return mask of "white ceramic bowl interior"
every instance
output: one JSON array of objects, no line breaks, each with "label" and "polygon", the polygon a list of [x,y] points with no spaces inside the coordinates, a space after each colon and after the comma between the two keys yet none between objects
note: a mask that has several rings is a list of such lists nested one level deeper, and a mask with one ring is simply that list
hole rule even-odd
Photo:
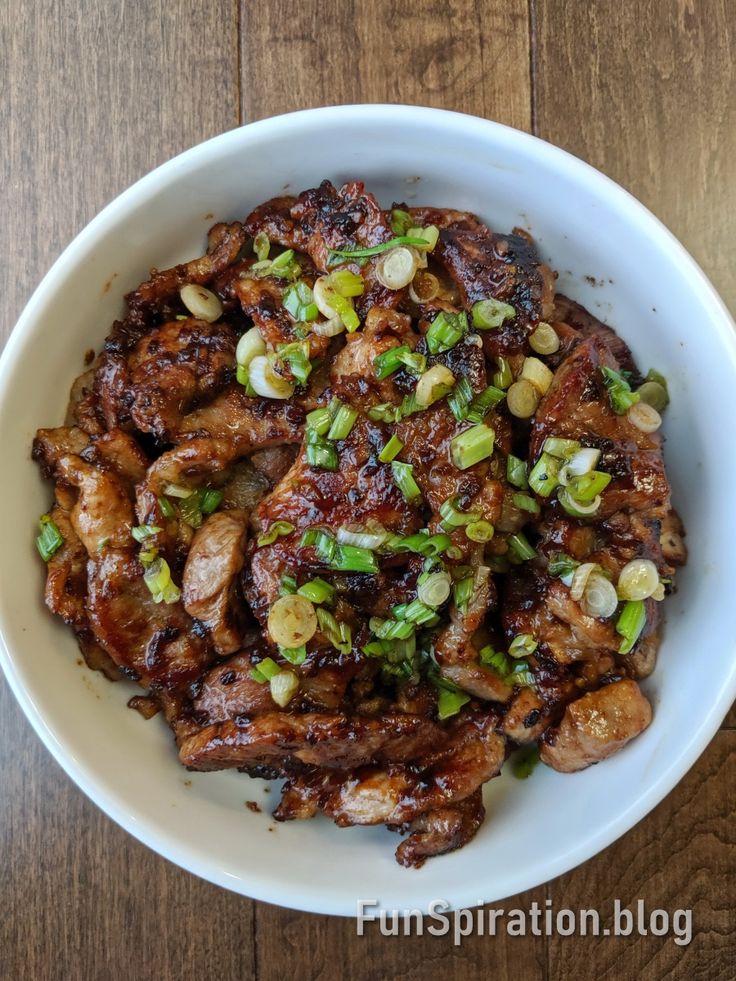
[{"label": "white ceramic bowl interior", "polygon": [[[3,667],[22,707],[51,752],[83,790],[118,823],[162,855],[217,884],[269,902],[314,911],[352,915],[358,897],[379,900],[385,908],[424,908],[432,898],[445,898],[457,907],[501,899],[564,872],[603,848],[636,823],[671,789],[704,750],[736,694],[736,605],[733,601],[730,562],[736,548],[734,512],[727,499],[736,482],[736,463],[730,426],[735,417],[736,355],[731,319],[706,278],[667,230],[627,193],[590,167],[544,142],[491,122],[447,112],[396,106],[359,106],[313,110],[256,123],[200,145],[156,170],[108,206],[64,252],[33,296],[3,354],[0,370],[0,428],[6,471],[0,486],[0,511],[5,517],[0,572],[0,624]],[[123,294],[158,268],[201,254],[206,230],[215,219],[240,219],[267,197],[312,186],[324,179],[361,178],[385,205],[395,200],[470,209],[501,231],[518,224],[532,232],[544,257],[560,272],[559,287],[619,330],[644,369],[654,365],[668,376],[673,400],[666,416],[666,456],[676,502],[687,524],[690,561],[666,607],[666,632],[656,672],[644,685],[655,709],[651,728],[613,759],[576,775],[561,775],[541,766],[526,783],[505,775],[486,786],[487,819],[473,843],[416,871],[399,868],[392,855],[399,838],[381,828],[339,830],[324,818],[275,826],[268,813],[278,794],[236,772],[191,775],[179,766],[170,733],[160,719],[147,722],[124,706],[135,686],[109,683],[80,665],[72,634],[47,613],[42,603],[43,568],[33,547],[36,518],[48,508],[51,493],[29,458],[35,428],[62,423],[69,385],[81,369],[85,350],[99,346],[122,305]],[[260,802],[263,814],[245,809],[245,800]]]}]

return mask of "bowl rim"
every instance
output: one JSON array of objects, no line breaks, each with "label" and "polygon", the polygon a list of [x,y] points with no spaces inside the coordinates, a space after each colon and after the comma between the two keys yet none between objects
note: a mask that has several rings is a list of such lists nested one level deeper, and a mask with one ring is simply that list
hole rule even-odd
[{"label": "bowl rim", "polygon": [[[132,207],[157,194],[172,178],[207,164],[207,157],[218,156],[226,147],[246,145],[249,138],[268,138],[296,125],[317,128],[323,123],[362,122],[379,124],[387,120],[412,122],[465,134],[470,127],[486,132],[500,150],[509,143],[559,170],[580,185],[626,211],[627,219],[637,225],[640,232],[680,267],[710,315],[710,325],[729,351],[736,379],[736,326],[724,303],[700,267],[670,230],[629,192],[595,168],[566,151],[535,136],[494,121],[464,113],[419,106],[372,103],[320,107],[283,114],[252,122],[201,142],[155,168],[114,198],[82,229],[56,259],[27,302],[0,356],[0,419],[7,413],[8,384],[45,300],[94,245],[97,239]],[[309,893],[283,895],[284,877],[252,874],[238,878],[217,867],[199,848],[171,843],[161,824],[148,818],[87,765],[68,752],[61,736],[50,727],[37,708],[7,642],[3,625],[0,621],[0,664],[22,710],[53,757],[87,796],[117,824],[166,859],[208,881],[254,899],[301,910],[341,915],[355,915],[332,897],[327,882],[315,883]],[[501,899],[538,886],[579,865],[611,844],[647,815],[687,773],[714,736],[736,696],[736,662],[732,665],[709,709],[701,717],[685,746],[629,806],[577,845],[553,857],[544,866],[527,869],[522,865],[504,880]],[[478,887],[460,884],[447,890],[453,909],[478,905]]]}]

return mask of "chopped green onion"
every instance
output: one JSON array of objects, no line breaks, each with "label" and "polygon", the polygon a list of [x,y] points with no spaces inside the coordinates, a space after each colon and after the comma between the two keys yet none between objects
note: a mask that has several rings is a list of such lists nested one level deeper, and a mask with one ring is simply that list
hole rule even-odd
[{"label": "chopped green onion", "polygon": [[203,519],[201,508],[202,491],[191,491],[187,497],[180,502],[179,509],[181,519],[187,524],[194,529],[201,527]]},{"label": "chopped green onion", "polygon": [[445,500],[440,507],[440,515],[442,519],[442,528],[451,529],[468,525],[474,522],[479,521],[481,516],[479,512],[462,512],[458,506],[459,496],[454,496]]},{"label": "chopped green onion", "polygon": [[173,519],[176,513],[174,508],[170,501],[165,498],[167,497],[159,496],[157,500],[160,509],[165,518],[169,519]]},{"label": "chopped green onion", "polygon": [[470,695],[462,691],[455,685],[445,679],[436,676],[433,680],[438,692],[438,702],[437,706],[439,719],[444,720],[458,713],[462,707],[470,701]]},{"label": "chopped green onion", "polygon": [[279,654],[290,663],[294,665],[300,665],[305,661],[307,653],[305,644],[295,648],[279,647]]},{"label": "chopped green onion", "polygon": [[465,534],[469,540],[479,543],[484,543],[491,540],[494,534],[494,528],[492,524],[484,520],[470,522],[465,527]]},{"label": "chopped green onion", "polygon": [[433,557],[439,555],[451,545],[451,540],[448,535],[440,534],[430,535],[427,531],[423,530],[405,538],[401,538],[394,542],[390,543],[391,550],[399,552],[410,551],[428,557]]},{"label": "chopped green onion", "polygon": [[540,755],[538,747],[532,744],[517,751],[512,758],[512,771],[515,778],[520,779],[527,779],[540,761]]},{"label": "chopped green onion", "polygon": [[334,602],[336,591],[332,585],[319,577],[309,581],[296,589],[297,593],[309,600],[314,604],[330,603]]},{"label": "chopped green onion", "polygon": [[328,280],[329,286],[342,297],[347,298],[351,298],[363,295],[365,288],[364,278],[348,269],[336,270],[329,275]]},{"label": "chopped green onion", "polygon": [[475,423],[481,423],[491,409],[506,397],[506,393],[501,389],[491,385],[473,399],[468,409],[466,417],[468,421]]},{"label": "chopped green onion", "polygon": [[401,404],[399,414],[400,418],[406,417],[418,412],[423,411],[426,406],[420,405],[416,397],[416,391],[410,395],[405,396]]},{"label": "chopped green onion", "polygon": [[659,412],[662,412],[670,402],[668,384],[666,377],[654,369],[650,369],[646,376],[645,381],[637,391],[641,399]]},{"label": "chopped green onion", "polygon": [[167,496],[179,499],[185,499],[191,496],[194,491],[190,488],[171,483],[165,487],[164,492]]},{"label": "chopped green onion", "polygon": [[503,323],[516,315],[516,309],[512,306],[494,298],[479,300],[472,306],[472,320],[475,327],[482,330],[500,328]]},{"label": "chopped green onion", "polygon": [[608,367],[602,367],[601,370],[608,393],[610,404],[615,414],[623,415],[635,404],[640,401],[640,396],[632,391],[629,383],[622,373],[619,373]]},{"label": "chopped green onion", "polygon": [[383,403],[372,407],[367,410],[367,415],[371,420],[389,423],[395,423],[400,421],[402,415],[400,407],[387,403]]},{"label": "chopped green onion", "polygon": [[282,520],[278,520],[271,523],[266,532],[258,537],[256,546],[261,547],[272,544],[280,537],[291,534],[295,530],[295,526],[290,522]]},{"label": "chopped green onion", "polygon": [[266,657],[250,670],[250,674],[251,678],[261,684],[266,682],[280,673],[281,669],[272,658]]},{"label": "chopped green onion", "polygon": [[44,561],[48,562],[60,547],[64,544],[64,540],[59,529],[49,514],[45,514],[39,520],[40,533],[36,539],[36,545],[40,555]]},{"label": "chopped green onion", "polygon": [[169,604],[177,602],[182,594],[179,588],[173,583],[169,566],[165,559],[156,557],[144,571],[144,581],[150,592],[155,603],[164,603]]},{"label": "chopped green onion", "polygon": [[295,260],[295,255],[293,249],[288,249],[273,260],[271,264],[273,274],[277,275],[280,273],[284,274],[285,271],[290,269]]},{"label": "chopped green onion", "polygon": [[333,556],[329,564],[333,570],[346,572],[377,573],[379,569],[378,562],[372,551],[368,549],[349,545],[337,545]]},{"label": "chopped green onion", "polygon": [[513,455],[507,456],[507,479],[510,484],[525,491],[528,487],[528,479],[527,475],[528,471],[527,465],[525,461]]},{"label": "chopped green onion", "polygon": [[492,668],[504,679],[510,672],[511,668],[508,656],[503,652],[499,651],[495,651],[492,645],[487,645],[479,651],[479,659],[481,663]]},{"label": "chopped green onion", "polygon": [[358,417],[358,411],[345,404],[340,404],[335,415],[328,433],[327,438],[331,440],[343,440],[348,437]]},{"label": "chopped green onion", "polygon": [[403,448],[403,444],[399,438],[394,434],[393,434],[380,452],[379,457],[379,462],[388,463],[393,461],[398,454]]},{"label": "chopped green onion", "polygon": [[297,589],[297,585],[295,577],[287,575],[281,577],[280,590],[280,595],[292,595],[296,593]]},{"label": "chopped green onion", "polygon": [[528,479],[530,488],[537,494],[543,497],[548,497],[558,485],[558,478],[560,467],[560,461],[544,451],[530,473]]},{"label": "chopped green onion", "polygon": [[506,683],[512,687],[516,685],[527,687],[533,687],[535,681],[533,673],[529,669],[529,667],[526,661],[520,660],[513,667],[511,673],[505,677]]},{"label": "chopped green onion", "polygon": [[432,322],[425,336],[428,350],[434,355],[450,350],[463,338],[468,331],[468,325],[467,316],[464,312],[452,313],[441,311]]},{"label": "chopped green onion", "polygon": [[531,495],[519,492],[513,494],[512,499],[514,505],[519,509],[535,515],[539,515],[541,510],[539,504]]},{"label": "chopped green onion", "polygon": [[408,229],[412,227],[412,218],[410,214],[404,210],[396,208],[391,211],[391,227],[396,236],[406,236]]},{"label": "chopped green onion", "polygon": [[618,652],[624,654],[630,653],[637,641],[646,623],[646,608],[643,600],[630,600],[625,603],[616,625],[616,631],[623,639]]},{"label": "chopped green onion", "polygon": [[554,578],[559,578],[563,580],[572,576],[577,568],[579,567],[580,563],[564,553],[555,553],[549,558],[548,569],[549,575]]},{"label": "chopped green onion", "polygon": [[392,612],[397,619],[407,620],[420,625],[425,625],[436,618],[436,613],[435,609],[426,604],[418,598],[407,604],[399,604],[392,609]]},{"label": "chopped green onion", "polygon": [[494,448],[495,433],[492,428],[484,424],[479,424],[465,431],[451,441],[451,456],[453,464],[459,469],[464,470],[491,456]]},{"label": "chopped green onion", "polygon": [[148,538],[154,536],[162,531],[161,527],[154,525],[149,525],[145,524],[140,526],[131,528],[131,534],[135,541],[142,543]]},{"label": "chopped green onion", "polygon": [[308,465],[333,472],[337,471],[339,463],[338,455],[334,444],[321,437],[316,431],[308,429],[306,433],[306,456]]},{"label": "chopped green onion", "polygon": [[509,547],[509,551],[521,561],[525,561],[533,559],[537,554],[535,549],[531,545],[522,531],[510,536],[508,540]]},{"label": "chopped green onion", "polygon": [[343,654],[349,654],[352,648],[352,630],[348,623],[338,622],[331,612],[320,607],[316,610],[319,628],[325,635],[334,648]]},{"label": "chopped green onion", "polygon": [[497,358],[498,370],[494,373],[492,381],[494,386],[499,389],[504,390],[508,389],[513,381],[513,376],[510,365],[507,359],[503,357]]},{"label": "chopped green onion", "polygon": [[593,471],[586,474],[574,477],[568,481],[567,490],[574,500],[578,502],[587,503],[591,501],[606,488],[613,478],[610,474],[600,471]]},{"label": "chopped green onion", "polygon": [[448,397],[447,402],[456,420],[460,422],[465,420],[471,403],[473,399],[473,393],[471,385],[466,377],[462,377],[457,382],[452,392]]},{"label": "chopped green onion", "polygon": [[390,349],[377,356],[374,360],[374,369],[377,379],[383,380],[404,366],[415,375],[422,374],[426,366],[426,359],[423,355],[413,352],[408,345],[401,345]]},{"label": "chopped green onion", "polygon": [[223,491],[216,489],[205,489],[202,493],[200,507],[203,514],[208,515],[213,513],[220,505],[224,497]]},{"label": "chopped green onion", "polygon": [[531,634],[518,634],[512,641],[509,647],[509,653],[513,658],[518,658],[524,655],[532,655],[538,647],[538,643]]},{"label": "chopped green onion", "polygon": [[309,359],[309,342],[307,340],[278,345],[277,350],[278,360],[287,365],[294,379],[302,385],[306,384],[308,378],[312,370],[312,365]]},{"label": "chopped green onion", "polygon": [[338,256],[344,258],[365,258],[380,254],[399,245],[426,246],[428,242],[424,238],[417,236],[401,235],[391,239],[387,242],[368,248],[361,248],[350,250],[343,250],[329,249],[329,257]]},{"label": "chopped green onion", "polygon": [[543,451],[556,458],[566,460],[570,458],[581,449],[581,445],[579,441],[554,436],[546,438],[543,447]]},{"label": "chopped green onion", "polygon": [[421,240],[421,244],[416,247],[423,251],[432,251],[435,247],[439,238],[439,229],[433,225],[423,227],[413,227],[408,230],[407,235],[411,237],[417,237]]},{"label": "chopped green onion", "polygon": [[447,572],[438,571],[421,577],[418,582],[417,595],[419,600],[428,606],[435,609],[445,603],[451,594],[451,578]]},{"label": "chopped green onion", "polygon": [[284,291],[282,303],[284,307],[291,315],[295,321],[308,322],[316,320],[319,313],[311,287],[303,280],[299,280]]},{"label": "chopped green onion", "polygon": [[394,483],[398,488],[408,503],[417,503],[421,498],[421,491],[413,476],[413,465],[394,460],[391,463],[392,474]]},{"label": "chopped green onion", "polygon": [[456,582],[453,587],[453,600],[457,609],[461,612],[465,612],[473,593],[474,585],[474,578],[472,575]]},{"label": "chopped green onion", "polygon": [[383,640],[400,639],[407,639],[415,632],[415,624],[409,621],[403,620],[385,620],[375,617],[370,617],[369,624],[371,630],[378,638]]},{"label": "chopped green onion", "polygon": [[307,428],[311,429],[321,436],[325,436],[330,428],[332,421],[332,415],[328,407],[322,407],[309,412],[306,417]]},{"label": "chopped green onion", "polygon": [[599,509],[601,503],[601,499],[600,495],[596,495],[591,502],[585,502],[579,501],[572,496],[568,487],[559,488],[558,495],[558,501],[565,511],[571,516],[578,518],[586,518],[596,514]]},{"label": "chopped green onion", "polygon": [[263,261],[267,260],[269,255],[271,244],[267,234],[261,230],[255,237],[253,241],[253,250],[259,261]]}]

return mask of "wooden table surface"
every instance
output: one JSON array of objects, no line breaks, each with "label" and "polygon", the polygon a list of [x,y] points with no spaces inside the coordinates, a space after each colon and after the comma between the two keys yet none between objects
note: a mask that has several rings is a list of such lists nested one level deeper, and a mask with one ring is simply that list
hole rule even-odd
[{"label": "wooden table surface", "polygon": [[[0,336],[6,337],[36,283],[69,240],[111,198],[162,161],[205,138],[258,118],[298,108],[345,102],[407,102],[467,111],[531,131],[579,155],[631,190],[663,219],[700,262],[733,311],[736,307],[733,234],[736,205],[736,5],[733,0],[323,0],[243,2],[236,0],[97,0],[18,0],[0,5],[0,109],[2,124],[0,222],[7,248],[0,269]],[[358,940],[353,922],[292,912],[243,899],[199,880],[154,855],[100,813],[53,762],[3,684],[0,695],[0,976],[4,979],[283,979],[422,979],[646,978],[732,979],[736,974],[734,873],[736,742],[733,712],[690,774],[651,815],[603,853],[568,875],[499,905],[525,908],[533,901],[606,910],[612,897],[653,907],[694,909],[693,943],[681,948],[670,938],[469,938],[456,950],[447,938],[382,938],[375,930]]]}]

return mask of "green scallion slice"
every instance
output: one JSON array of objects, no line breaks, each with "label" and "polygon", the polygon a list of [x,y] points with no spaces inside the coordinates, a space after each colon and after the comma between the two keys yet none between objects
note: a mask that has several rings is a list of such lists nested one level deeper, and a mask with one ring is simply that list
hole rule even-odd
[{"label": "green scallion slice", "polygon": [[501,389],[491,385],[473,399],[468,408],[466,417],[469,422],[476,423],[481,423],[490,410],[493,408],[506,397],[506,393]]},{"label": "green scallion slice", "polygon": [[250,670],[250,674],[251,678],[261,684],[265,683],[281,672],[281,669],[272,658],[266,657]]},{"label": "green scallion slice", "polygon": [[394,483],[401,492],[407,502],[411,504],[417,504],[421,499],[421,491],[413,475],[413,465],[394,460],[391,463],[392,474]]},{"label": "green scallion slice", "polygon": [[442,519],[442,528],[451,529],[464,526],[479,521],[481,516],[479,512],[464,512],[458,507],[459,499],[457,495],[445,500],[440,507],[440,515]]},{"label": "green scallion slice", "polygon": [[216,489],[204,489],[201,494],[200,509],[203,515],[208,515],[214,513],[220,505],[224,497],[223,491]]},{"label": "green scallion slice", "polygon": [[519,750],[513,755],[511,765],[514,777],[518,779],[527,779],[540,761],[540,755],[538,747],[533,744]]},{"label": "green scallion slice", "polygon": [[427,243],[426,239],[418,236],[401,235],[395,237],[384,243],[372,247],[349,250],[343,250],[329,249],[329,257],[337,256],[343,258],[366,258],[380,254],[393,248],[400,245],[422,246],[426,247]]},{"label": "green scallion slice", "polygon": [[495,433],[492,428],[484,424],[479,424],[465,431],[451,441],[451,458],[454,465],[460,470],[464,470],[491,456],[493,452],[495,439]]},{"label": "green scallion slice", "polygon": [[325,407],[321,407],[312,411],[306,415],[306,421],[307,427],[321,436],[325,436],[330,428],[332,421],[332,415],[329,408]]},{"label": "green scallion slice", "polygon": [[467,378],[463,377],[457,381],[451,393],[448,397],[447,402],[456,420],[460,422],[466,419],[470,405],[473,400],[473,393],[472,388]]},{"label": "green scallion slice", "polygon": [[452,313],[441,311],[432,322],[425,336],[428,350],[434,355],[450,350],[463,338],[468,331],[468,325],[467,316],[464,312]]},{"label": "green scallion slice", "polygon": [[528,471],[527,465],[525,461],[513,455],[507,456],[507,480],[511,485],[525,491],[528,487],[528,479],[527,475]]},{"label": "green scallion slice", "polygon": [[48,562],[60,547],[64,544],[64,540],[59,529],[49,514],[45,514],[39,520],[40,533],[36,539],[36,546],[40,555],[44,561]]},{"label": "green scallion slice", "polygon": [[509,654],[515,658],[519,658],[525,655],[530,655],[534,653],[538,647],[538,643],[531,634],[520,634],[514,637],[509,647]]},{"label": "green scallion slice", "polygon": [[339,463],[337,451],[334,445],[312,429],[307,429],[305,440],[306,444],[305,451],[308,465],[333,472],[337,471]]},{"label": "green scallion slice", "polygon": [[543,497],[549,497],[557,486],[559,482],[558,478],[560,467],[560,461],[555,457],[544,451],[529,474],[528,480],[529,486],[535,493]]},{"label": "green scallion slice", "polygon": [[470,695],[462,691],[455,685],[436,675],[433,680],[438,692],[438,697],[437,710],[439,719],[444,720],[458,713],[462,707],[470,701]]},{"label": "green scallion slice", "polygon": [[579,441],[553,436],[545,439],[543,446],[543,451],[556,458],[564,460],[568,459],[581,449],[581,445]]},{"label": "green scallion slice", "polygon": [[131,534],[135,541],[142,544],[146,539],[154,536],[162,531],[161,527],[154,525],[145,524],[140,526],[131,528]]},{"label": "green scallion slice", "polygon": [[296,592],[307,599],[314,604],[333,603],[336,595],[336,591],[334,586],[319,577],[309,581],[296,589]]},{"label": "green scallion slice", "polygon": [[296,648],[291,648],[279,647],[279,652],[282,657],[290,663],[294,665],[299,665],[304,663],[307,654],[306,645],[302,645]]},{"label": "green scallion slice", "polygon": [[389,423],[396,423],[400,421],[402,415],[401,408],[390,403],[382,403],[368,409],[366,413],[371,420]]},{"label": "green scallion slice", "polygon": [[305,340],[277,346],[277,355],[279,360],[288,367],[294,379],[302,385],[306,384],[308,378],[312,370],[312,365],[309,358],[309,342]]},{"label": "green scallion slice", "polygon": [[453,600],[459,612],[465,612],[473,593],[474,585],[474,577],[471,575],[454,583],[453,588]]},{"label": "green scallion slice", "polygon": [[492,645],[487,645],[479,651],[479,659],[481,663],[492,668],[504,679],[509,673],[511,669],[509,658],[504,652],[495,650]]},{"label": "green scallion slice", "polygon": [[358,411],[345,404],[340,404],[335,415],[328,433],[327,438],[331,440],[343,440],[348,437],[358,417]]},{"label": "green scallion slice", "polygon": [[381,640],[408,639],[415,631],[415,624],[409,621],[403,620],[382,619],[375,617],[371,617],[369,621],[369,626],[371,630]]},{"label": "green scallion slice", "polygon": [[465,534],[469,540],[479,543],[484,543],[491,540],[494,534],[494,527],[490,522],[483,520],[471,522],[465,526]]},{"label": "green scallion slice", "polygon": [[391,226],[392,230],[396,236],[405,236],[413,223],[411,215],[407,211],[396,208],[391,211]]},{"label": "green scallion slice", "polygon": [[402,345],[390,349],[382,353],[375,358],[373,363],[375,375],[379,380],[383,380],[400,369],[403,364],[401,357],[402,354],[411,354],[411,348],[407,345]]},{"label": "green scallion slice", "polygon": [[380,462],[387,463],[393,461],[398,454],[403,448],[403,443],[394,433],[383,448],[379,454],[379,458]]},{"label": "green scallion slice", "polygon": [[608,367],[602,367],[601,371],[608,393],[610,404],[615,414],[623,415],[635,404],[640,401],[640,396],[631,390],[631,386],[623,374]]},{"label": "green scallion slice", "polygon": [[541,510],[538,502],[531,495],[520,492],[513,494],[512,499],[513,503],[518,509],[529,512],[534,515],[539,515]]},{"label": "green scallion slice", "polygon": [[319,314],[318,308],[315,302],[312,288],[303,280],[299,280],[284,291],[282,302],[284,307],[291,315],[296,322],[308,322],[316,320]]},{"label": "green scallion slice", "polygon": [[266,233],[261,231],[262,232],[257,233],[253,241],[253,250],[256,256],[259,261],[264,261],[268,259],[271,245],[270,241]]},{"label": "green scallion slice", "polygon": [[492,298],[477,301],[472,308],[472,320],[475,327],[482,330],[499,328],[507,320],[511,319],[517,314],[514,307],[502,301]]},{"label": "green scallion slice", "polygon": [[550,558],[548,564],[548,572],[551,577],[556,578],[565,579],[572,576],[581,563],[564,553],[554,553]]},{"label": "green scallion slice", "polygon": [[173,519],[176,514],[175,508],[167,498],[162,496],[158,496],[157,501],[160,509],[164,517],[168,519]]},{"label": "green scallion slice", "polygon": [[329,563],[330,567],[336,571],[368,573],[376,574],[379,570],[377,558],[371,550],[357,546],[343,545],[337,545],[332,558]]},{"label": "green scallion slice", "polygon": [[144,581],[152,596],[154,602],[170,604],[177,602],[181,595],[181,590],[172,582],[170,567],[165,559],[157,557],[146,568],[144,574]]},{"label": "green scallion slice", "polygon": [[259,536],[257,540],[257,546],[261,547],[272,544],[280,537],[291,534],[295,530],[295,526],[290,522],[283,520],[278,520],[271,523],[266,532]]},{"label": "green scallion slice", "polygon": [[631,652],[643,630],[646,622],[646,608],[643,600],[630,600],[625,603],[616,624],[616,631],[623,639],[618,652],[625,655]]},{"label": "green scallion slice", "polygon": [[352,648],[352,631],[349,625],[343,622],[338,622],[331,612],[322,608],[318,608],[316,612],[318,621],[319,628],[325,635],[335,649],[344,654],[349,654]]},{"label": "green scallion slice", "polygon": [[280,595],[292,595],[296,593],[297,589],[297,583],[295,577],[289,575],[285,575],[281,577],[280,588]]},{"label": "green scallion slice", "polygon": [[437,618],[436,610],[422,602],[421,600],[416,599],[407,604],[402,604],[395,606],[392,610],[393,615],[398,619],[406,620],[421,625],[426,625],[433,621]]},{"label": "green scallion slice", "polygon": [[509,388],[513,381],[513,374],[509,363],[507,359],[503,357],[497,358],[498,370],[494,373],[492,381],[494,386],[499,389],[504,390]]},{"label": "green scallion slice", "polygon": [[536,557],[536,551],[531,545],[523,532],[519,532],[509,537],[508,541],[509,551],[521,561],[527,561]]},{"label": "green scallion slice", "polygon": [[571,478],[568,482],[567,489],[569,494],[576,502],[587,503],[591,501],[606,488],[613,478],[610,474],[600,471],[592,471],[592,472]]}]

